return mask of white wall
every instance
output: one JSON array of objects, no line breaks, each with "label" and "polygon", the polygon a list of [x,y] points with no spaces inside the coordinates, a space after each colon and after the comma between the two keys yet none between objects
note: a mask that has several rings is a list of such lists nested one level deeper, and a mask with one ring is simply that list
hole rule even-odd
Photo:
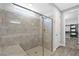
[{"label": "white wall", "polygon": [[53,51],[57,50],[55,49],[58,48],[61,44],[61,12],[55,7],[52,9],[55,10],[51,13],[53,13],[53,18],[52,16],[53,20]]},{"label": "white wall", "polygon": [[[77,15],[70,15],[66,20],[65,18],[65,22],[66,24],[64,25],[76,24],[77,24],[78,20],[78,19]],[[70,31],[70,27],[69,26],[65,26],[65,31]],[[65,16],[66,16],[66,15],[65,14]]]},{"label": "white wall", "polygon": [[62,12],[61,21],[61,45],[64,46],[65,46],[65,25],[64,14]]},{"label": "white wall", "polygon": [[[77,24],[78,19],[77,15],[75,15],[71,13],[72,14],[68,14],[70,15],[65,19],[66,23],[66,25],[75,24]],[[66,16],[68,15],[63,15]]]}]

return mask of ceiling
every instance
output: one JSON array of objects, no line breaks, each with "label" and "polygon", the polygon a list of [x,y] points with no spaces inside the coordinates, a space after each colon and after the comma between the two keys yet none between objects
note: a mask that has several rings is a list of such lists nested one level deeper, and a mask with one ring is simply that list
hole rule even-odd
[{"label": "ceiling", "polygon": [[[26,3],[24,4],[24,3],[18,3],[20,5],[29,9],[30,9],[37,12],[49,16],[52,14],[54,9],[53,9],[53,6],[51,6],[49,3]],[[50,11],[52,11],[50,12]],[[51,12],[52,12],[52,13]]]},{"label": "ceiling", "polygon": [[[19,5],[23,6],[30,9],[46,15],[48,16],[48,15],[51,15],[51,12],[53,12],[54,9],[52,8],[55,7],[58,8],[60,11],[67,10],[67,9],[71,8],[77,5],[79,5],[79,3],[26,3],[25,5],[24,3],[21,3]],[[32,4],[32,5],[29,5],[29,4]],[[52,11],[50,12],[50,11]]]},{"label": "ceiling", "polygon": [[71,8],[77,5],[79,5],[79,3],[54,3],[61,11],[65,10],[69,8]]},{"label": "ceiling", "polygon": [[[18,3],[20,5],[27,8],[40,13],[46,15],[46,16],[51,16],[52,15],[52,17],[55,11],[56,11],[55,7],[62,11],[75,6],[74,6],[79,5],[78,3]],[[23,13],[23,14],[26,14],[27,13],[27,14],[32,14],[27,12],[26,12],[26,10],[23,9],[10,4],[0,4],[0,8],[3,8],[9,10],[13,12],[14,11],[18,12],[18,13]],[[21,12],[22,11],[22,12]],[[25,12],[24,12],[25,11]]]}]

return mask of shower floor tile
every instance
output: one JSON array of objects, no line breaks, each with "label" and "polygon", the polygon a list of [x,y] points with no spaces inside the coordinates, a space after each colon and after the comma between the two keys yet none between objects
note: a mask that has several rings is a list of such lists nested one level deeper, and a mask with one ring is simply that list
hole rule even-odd
[{"label": "shower floor tile", "polygon": [[10,46],[4,47],[2,49],[2,55],[7,56],[23,56],[27,55],[25,51],[19,46],[21,45],[14,45]]},{"label": "shower floor tile", "polygon": [[[32,56],[42,56],[43,55],[43,51],[41,46],[38,46],[31,49],[27,50],[26,51],[27,55]],[[46,56],[50,56],[51,54],[51,53],[48,49],[44,48],[44,55]]]}]

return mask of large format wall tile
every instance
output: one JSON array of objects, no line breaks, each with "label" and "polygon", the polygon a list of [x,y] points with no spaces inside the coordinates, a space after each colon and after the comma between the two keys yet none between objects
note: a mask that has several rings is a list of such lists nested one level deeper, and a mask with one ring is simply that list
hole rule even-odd
[{"label": "large format wall tile", "polygon": [[[25,16],[10,12],[9,11],[1,10],[3,12],[0,12],[1,13],[0,16],[0,24],[1,24],[0,28],[0,32],[1,36],[0,37],[2,47],[3,46],[7,46],[11,45],[20,44],[25,50],[26,48],[26,50],[39,45],[39,39],[40,41],[39,37],[40,33],[39,35],[40,30],[39,32],[40,27],[39,29],[40,25],[40,21],[38,16],[38,20],[37,18],[27,17],[27,15]],[[12,21],[16,22],[20,22],[20,24],[12,23],[11,24]]]}]

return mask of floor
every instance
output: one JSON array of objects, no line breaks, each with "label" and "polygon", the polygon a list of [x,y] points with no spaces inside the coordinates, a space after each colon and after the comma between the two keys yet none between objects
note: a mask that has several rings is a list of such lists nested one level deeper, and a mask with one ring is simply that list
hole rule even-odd
[{"label": "floor", "polygon": [[[58,49],[54,52],[51,52],[51,51],[44,48],[44,55],[47,56],[79,56],[79,44],[77,42],[77,38],[66,38],[66,46],[64,47],[60,46],[62,47],[56,48]],[[29,55],[39,55],[37,56],[42,55],[42,47],[38,46],[39,47],[36,47],[32,49],[28,50],[28,52],[26,51]]]},{"label": "floor", "polygon": [[21,45],[10,45],[12,46],[0,47],[0,55],[3,56],[26,56],[27,55],[25,51],[19,46]]},{"label": "floor", "polygon": [[[43,50],[41,46],[38,46],[29,50],[26,50],[26,53],[31,56],[42,56],[43,54]],[[46,56],[50,56],[51,51],[45,48],[44,49],[44,53],[45,51],[44,55]]]},{"label": "floor", "polygon": [[[64,47],[61,46],[60,48],[59,46],[55,52],[51,52],[51,51],[45,48],[44,49],[44,56],[79,56],[79,44],[77,44],[77,38],[70,38],[72,39],[68,38],[66,40],[66,46]],[[5,56],[42,56],[43,55],[43,51],[41,46],[38,46],[28,50],[24,51],[23,48],[22,49],[20,45],[14,45],[12,46],[11,46],[0,48],[0,55]]]},{"label": "floor", "polygon": [[[38,46],[28,50],[24,51],[21,47],[20,45],[10,45],[12,46],[8,46],[0,48],[0,56],[42,56],[43,55],[43,51],[41,46]],[[49,56],[50,56],[51,51],[47,50],[49,49],[44,48],[45,53],[44,54],[44,55]]]},{"label": "floor", "polygon": [[67,38],[66,41],[66,47],[61,47],[57,48],[57,50],[52,54],[55,56],[79,56],[79,44],[77,44],[77,38]]}]

